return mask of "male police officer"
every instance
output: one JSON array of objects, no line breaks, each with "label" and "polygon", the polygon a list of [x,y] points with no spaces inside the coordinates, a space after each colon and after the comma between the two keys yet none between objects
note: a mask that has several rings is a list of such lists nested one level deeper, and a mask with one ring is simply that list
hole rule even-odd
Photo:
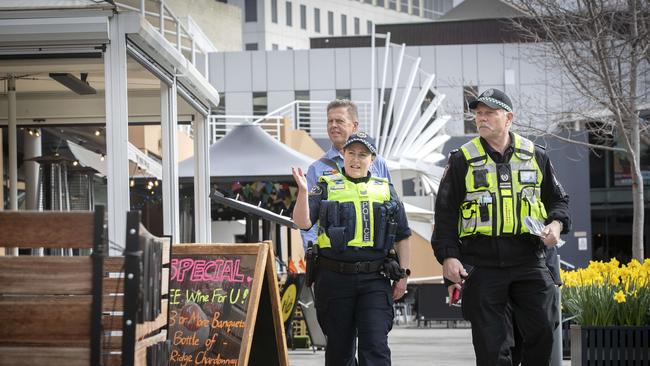
[{"label": "male police officer", "polygon": [[[357,131],[359,123],[358,120],[358,110],[355,103],[346,99],[339,99],[329,103],[327,107],[327,132],[332,145],[321,158],[310,165],[307,172],[306,177],[309,190],[313,187],[321,176],[337,174],[343,166],[343,157],[342,152],[343,146],[351,135]],[[376,156],[370,167],[371,174],[375,177],[386,178],[390,181],[390,174],[385,161],[381,156]],[[306,248],[308,242],[316,243],[316,228],[314,225],[310,230],[301,232],[303,240],[303,244]]]},{"label": "male police officer", "polygon": [[[443,266],[443,276],[458,284],[466,277],[463,293],[463,316],[472,323],[473,342],[478,365],[510,365],[511,361],[506,340],[509,334],[506,306],[510,302],[524,341],[522,365],[548,365],[552,348],[554,324],[557,310],[554,300],[555,285],[544,259],[543,245],[554,246],[562,233],[569,231],[568,197],[556,177],[552,166],[544,150],[523,137],[509,131],[514,115],[510,98],[500,90],[488,89],[471,103],[480,137],[475,138],[450,154],[448,164],[440,185],[435,210],[435,229],[431,242],[437,259]],[[541,238],[530,234],[524,222],[528,218],[545,223]],[[459,259],[474,267],[468,274]]]}]

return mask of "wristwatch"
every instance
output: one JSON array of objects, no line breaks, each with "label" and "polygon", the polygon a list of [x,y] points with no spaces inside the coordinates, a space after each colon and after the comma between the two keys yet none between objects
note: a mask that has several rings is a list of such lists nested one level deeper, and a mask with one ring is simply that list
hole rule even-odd
[{"label": "wristwatch", "polygon": [[408,268],[404,268],[402,269],[405,273],[407,278],[408,277],[411,275],[411,270]]}]

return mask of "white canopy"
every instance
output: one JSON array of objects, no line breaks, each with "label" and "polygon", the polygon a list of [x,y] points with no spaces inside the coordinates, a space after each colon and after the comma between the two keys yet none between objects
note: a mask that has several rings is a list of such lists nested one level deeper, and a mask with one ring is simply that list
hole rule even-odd
[{"label": "white canopy", "polygon": [[[305,172],[314,159],[290,148],[268,134],[258,124],[245,123],[234,128],[209,148],[210,164],[210,176],[214,178],[236,178],[240,180],[273,180],[279,178],[286,178],[291,176],[291,167],[301,167]],[[190,157],[178,164],[179,178],[194,177],[194,158]]]}]

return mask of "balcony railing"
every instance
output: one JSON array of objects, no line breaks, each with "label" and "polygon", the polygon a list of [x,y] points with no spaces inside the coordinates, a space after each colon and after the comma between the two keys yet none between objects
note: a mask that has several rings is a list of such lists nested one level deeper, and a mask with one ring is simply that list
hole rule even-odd
[{"label": "balcony railing", "polygon": [[[127,10],[139,12],[148,22],[158,29],[163,36],[197,68],[197,61],[199,57],[203,60],[200,71],[206,78],[208,74],[208,52],[212,52],[215,50],[206,49],[202,47],[196,36],[189,32],[187,28],[165,3],[165,0],[120,0],[115,2],[119,10]],[[191,17],[188,17],[188,23],[192,22]]]},{"label": "balcony railing", "polygon": [[[267,115],[253,121],[256,123],[276,117],[289,118],[294,129],[303,130],[310,134],[313,138],[327,138],[327,109],[328,101],[294,101],[271,112]],[[359,120],[359,130],[366,131],[370,128],[369,117],[370,119],[370,102],[364,101],[359,102],[355,102],[358,108]]]},{"label": "balcony railing", "polygon": [[[294,101],[265,115],[212,115],[209,120],[210,128],[210,144],[214,143],[222,137],[234,127],[247,122],[258,124],[273,137],[279,140],[281,139],[281,131],[284,119],[288,119],[293,128],[303,130],[310,134],[314,138],[328,138],[327,131],[327,116],[326,107],[329,102],[323,101]],[[358,108],[359,118],[359,130],[367,132],[370,127],[370,123],[366,122],[370,119],[370,102],[356,102]],[[193,137],[192,125],[183,125],[178,128],[186,132]]]}]

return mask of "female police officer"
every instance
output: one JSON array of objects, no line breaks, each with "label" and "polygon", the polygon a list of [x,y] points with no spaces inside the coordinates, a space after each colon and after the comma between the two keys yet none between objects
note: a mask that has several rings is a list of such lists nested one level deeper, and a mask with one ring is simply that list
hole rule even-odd
[{"label": "female police officer", "polygon": [[[393,301],[403,296],[406,289],[410,251],[408,238],[411,234],[403,207],[393,187],[386,179],[372,177],[369,168],[377,153],[371,138],[362,131],[349,137],[343,149],[344,167],[342,174],[324,175],[308,194],[306,179],[301,169],[292,168],[292,172],[299,189],[293,216],[295,222],[302,229],[309,229],[314,223],[318,223],[318,270],[315,280],[315,292],[317,315],[321,327],[328,338],[326,353],[326,365],[346,366],[356,364],[355,351],[355,341],[358,334],[359,365],[390,365],[390,350],[387,343],[387,336],[392,327],[393,315]],[[399,257],[399,263],[387,258],[394,243]],[[391,289],[389,274],[395,281]]]}]

